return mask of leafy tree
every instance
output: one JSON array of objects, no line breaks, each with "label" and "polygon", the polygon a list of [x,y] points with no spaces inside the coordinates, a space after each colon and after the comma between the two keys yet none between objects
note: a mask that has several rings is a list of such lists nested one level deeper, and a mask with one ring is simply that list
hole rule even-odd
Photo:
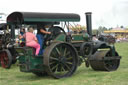
[{"label": "leafy tree", "polygon": [[113,28],[112,27],[107,30],[112,30]]},{"label": "leafy tree", "polygon": [[106,30],[108,29],[105,27],[99,26],[98,31],[101,33]]},{"label": "leafy tree", "polygon": [[94,30],[92,30],[92,34],[94,35],[98,35],[98,30],[96,29]]}]

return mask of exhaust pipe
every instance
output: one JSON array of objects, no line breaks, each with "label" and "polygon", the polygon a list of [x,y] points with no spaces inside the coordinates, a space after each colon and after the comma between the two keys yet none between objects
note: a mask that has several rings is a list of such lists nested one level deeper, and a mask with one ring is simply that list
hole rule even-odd
[{"label": "exhaust pipe", "polygon": [[89,12],[87,12],[85,13],[86,17],[86,22],[87,28],[87,32],[89,35],[92,40],[92,27],[91,18],[91,14],[93,13]]}]

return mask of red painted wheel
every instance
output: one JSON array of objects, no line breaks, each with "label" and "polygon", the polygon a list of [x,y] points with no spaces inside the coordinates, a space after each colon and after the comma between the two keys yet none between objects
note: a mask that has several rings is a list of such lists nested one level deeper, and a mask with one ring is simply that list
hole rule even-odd
[{"label": "red painted wheel", "polygon": [[0,52],[0,62],[2,67],[4,68],[8,68],[9,69],[12,63],[12,58],[11,54],[9,50],[4,50]]}]

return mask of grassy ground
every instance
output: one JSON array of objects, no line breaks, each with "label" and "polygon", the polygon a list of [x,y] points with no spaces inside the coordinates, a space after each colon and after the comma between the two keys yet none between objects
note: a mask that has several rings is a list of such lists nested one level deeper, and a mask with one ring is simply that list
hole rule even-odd
[{"label": "grassy ground", "polygon": [[93,71],[90,66],[90,68],[86,68],[83,63],[79,68],[78,68],[74,75],[68,78],[59,79],[55,79],[49,76],[42,77],[38,77],[30,73],[26,73],[20,72],[18,67],[15,65],[13,65],[11,69],[7,70],[0,67],[0,85],[128,85],[128,43],[117,43],[116,46],[116,48],[119,53],[122,57],[120,66],[118,70],[117,71],[109,72]]}]

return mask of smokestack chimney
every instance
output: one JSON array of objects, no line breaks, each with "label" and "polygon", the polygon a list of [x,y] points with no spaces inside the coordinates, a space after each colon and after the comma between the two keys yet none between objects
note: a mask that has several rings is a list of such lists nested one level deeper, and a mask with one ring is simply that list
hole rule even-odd
[{"label": "smokestack chimney", "polygon": [[87,28],[87,32],[92,39],[92,27],[91,18],[91,14],[93,13],[89,12],[87,12],[85,13],[86,17],[86,22]]}]

